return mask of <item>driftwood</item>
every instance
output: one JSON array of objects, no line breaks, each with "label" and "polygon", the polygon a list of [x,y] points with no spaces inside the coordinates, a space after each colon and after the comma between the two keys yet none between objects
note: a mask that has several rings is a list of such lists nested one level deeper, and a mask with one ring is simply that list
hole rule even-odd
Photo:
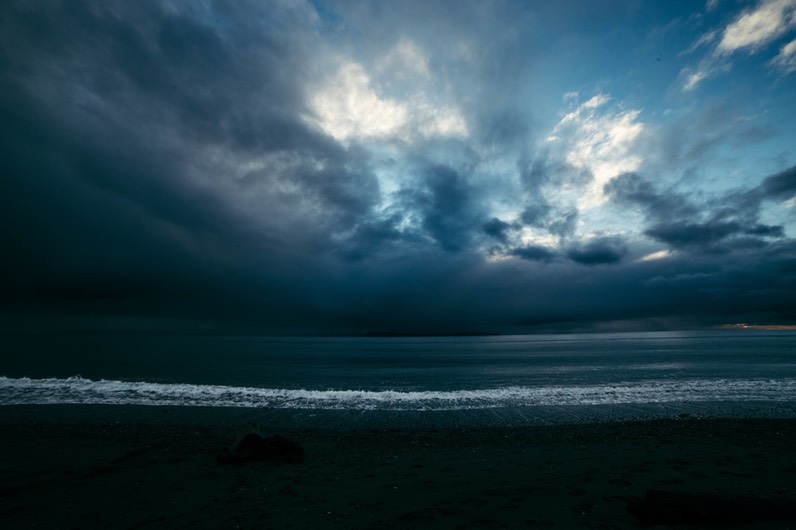
[{"label": "driftwood", "polygon": [[646,524],[716,524],[753,523],[779,521],[796,521],[796,502],[791,500],[773,500],[754,497],[705,494],[677,491],[647,490],[645,498],[637,498],[629,501],[626,507],[627,511]]}]

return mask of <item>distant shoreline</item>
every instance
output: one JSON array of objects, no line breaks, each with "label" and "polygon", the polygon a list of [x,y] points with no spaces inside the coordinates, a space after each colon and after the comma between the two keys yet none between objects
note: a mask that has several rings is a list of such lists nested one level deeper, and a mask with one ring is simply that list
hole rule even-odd
[{"label": "distant shoreline", "polygon": [[430,337],[478,337],[501,336],[504,334],[487,332],[450,332],[428,333],[420,333],[393,331],[371,331],[357,336],[366,337],[382,337],[386,338],[417,337],[423,338]]},{"label": "distant shoreline", "polygon": [[654,328],[581,328],[538,328],[499,332],[489,331],[456,331],[422,332],[390,330],[354,331],[340,333],[311,331],[303,332],[284,332],[276,333],[245,329],[239,330],[204,330],[175,328],[171,329],[144,329],[132,328],[128,329],[82,328],[57,327],[47,328],[24,327],[11,329],[0,327],[0,337],[57,336],[180,336],[233,337],[247,336],[279,339],[284,338],[433,338],[526,336],[531,337],[541,335],[605,335],[627,333],[667,333],[744,330],[771,331],[796,331],[796,325],[756,324],[733,323],[699,327],[670,328],[666,327]]},{"label": "distant shoreline", "polygon": [[343,335],[353,337],[395,338],[472,337],[496,337],[516,335],[526,335],[530,336],[552,334],[556,335],[601,334],[630,333],[658,333],[692,331],[739,330],[786,331],[796,331],[796,325],[769,325],[741,324],[725,324],[701,328],[687,329],[633,330],[618,330],[602,329],[555,331],[536,331],[517,334],[511,333],[483,332],[479,331],[449,332],[430,332],[426,333],[393,331],[371,331],[361,334]]},{"label": "distant shoreline", "polygon": [[796,331],[796,325],[768,325],[746,324],[740,323],[738,324],[727,324],[719,326],[715,329],[742,330],[757,330],[780,331]]}]

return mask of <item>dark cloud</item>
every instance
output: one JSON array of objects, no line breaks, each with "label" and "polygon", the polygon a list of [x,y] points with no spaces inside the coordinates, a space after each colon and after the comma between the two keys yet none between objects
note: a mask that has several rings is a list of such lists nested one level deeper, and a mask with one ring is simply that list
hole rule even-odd
[{"label": "dark cloud", "polygon": [[[375,181],[340,147],[301,122],[301,78],[282,74],[293,71],[301,51],[275,44],[247,19],[252,13],[216,12],[215,18],[202,23],[195,13],[174,14],[158,3],[92,5],[72,2],[56,5],[9,3],[4,6],[5,35],[16,47],[3,53],[3,119],[2,242],[11,251],[3,266],[9,302],[71,310],[146,314],[210,312],[239,317],[258,305],[246,290],[260,289],[259,298],[285,289],[269,285],[286,270],[300,271],[315,268],[296,263],[302,247],[313,246],[317,253],[330,245],[317,234],[347,230],[368,210]],[[224,149],[248,158],[274,153],[289,161],[288,168],[271,167],[250,178],[262,184],[248,191],[258,199],[254,213],[234,200],[236,179],[209,166],[206,149]],[[226,34],[219,28],[228,25],[236,29]],[[266,217],[254,215],[258,209],[268,212]],[[205,174],[208,180],[197,180],[193,175]],[[280,302],[289,314],[287,300]]]},{"label": "dark cloud", "polygon": [[673,223],[656,225],[646,230],[646,234],[660,241],[668,244],[676,248],[683,247],[697,246],[702,247],[715,243],[741,231],[741,227],[737,223],[719,222],[709,222],[700,224],[694,223]]},{"label": "dark cloud", "polygon": [[784,227],[778,225],[769,225],[759,224],[748,228],[744,229],[744,233],[755,236],[780,238],[785,237]]},{"label": "dark cloud", "polygon": [[564,211],[560,212],[558,217],[552,217],[545,226],[550,233],[563,237],[568,236],[573,234],[576,228],[579,214],[577,210],[572,210],[570,211]]},{"label": "dark cloud", "polygon": [[545,247],[534,245],[528,245],[526,246],[519,247],[512,249],[511,254],[525,260],[536,261],[550,261],[555,257],[555,253]]},{"label": "dark cloud", "polygon": [[796,195],[796,166],[794,166],[774,175],[767,177],[763,182],[760,188],[761,192],[765,198],[772,199],[786,200]]},{"label": "dark cloud", "polygon": [[518,220],[526,225],[543,229],[560,238],[564,238],[573,234],[577,225],[579,211],[573,206],[569,207],[555,206],[548,200],[546,188],[553,182],[558,186],[572,186],[577,187],[586,185],[593,177],[588,170],[576,168],[563,160],[554,157],[544,151],[539,153],[529,164],[522,157],[518,165],[520,179],[525,191],[525,206]]},{"label": "dark cloud", "polygon": [[528,205],[522,212],[520,218],[523,223],[532,226],[542,226],[544,222],[548,217],[552,210],[551,206],[543,202],[539,202]]},{"label": "dark cloud", "polygon": [[636,173],[626,173],[609,182],[605,188],[606,194],[619,204],[640,206],[650,223],[643,233],[652,238],[677,249],[717,251],[729,251],[736,247],[743,249],[752,246],[765,246],[769,242],[764,238],[781,238],[785,236],[784,228],[779,225],[766,225],[758,222],[762,200],[771,197],[780,197],[789,193],[793,170],[788,171],[766,178],[761,186],[747,190],[731,192],[699,203],[679,192],[660,190]]},{"label": "dark cloud", "polygon": [[603,237],[588,241],[582,244],[574,246],[567,251],[567,257],[576,262],[585,265],[591,265],[614,264],[620,262],[627,252],[626,245],[621,241],[615,238]]},{"label": "dark cloud", "polygon": [[467,247],[470,239],[475,231],[475,220],[472,208],[471,191],[465,177],[450,167],[444,166],[435,166],[427,169],[425,177],[427,191],[416,198],[415,207],[423,213],[423,228],[445,251],[458,251]]},{"label": "dark cloud", "polygon": [[621,204],[628,205],[636,205],[642,207],[649,218],[656,220],[668,220],[699,215],[700,209],[695,205],[684,195],[678,192],[671,191],[665,192],[657,189],[653,184],[636,173],[623,173],[607,183],[604,190],[606,194]]},{"label": "dark cloud", "polygon": [[[544,150],[532,104],[517,96],[543,55],[545,40],[526,29],[540,25],[522,4],[470,2],[455,10],[438,3],[399,2],[389,9],[361,2],[330,5],[319,15],[310,4],[209,3],[168,5],[157,2],[4,2],[0,8],[4,43],[0,52],[0,241],[0,312],[7,318],[100,328],[114,322],[231,330],[286,332],[359,332],[372,329],[423,331],[570,329],[610,321],[713,323],[755,315],[781,321],[795,317],[796,252],[785,228],[760,213],[766,203],[791,199],[796,189],[793,168],[765,179],[760,186],[712,197],[686,196],[635,173],[614,178],[605,190],[614,205],[643,212],[646,247],[659,242],[678,250],[670,259],[644,263],[629,258],[643,255],[631,237],[582,237],[577,231],[588,215],[555,195],[559,187],[575,190],[592,182],[592,173]],[[370,65],[405,38],[428,50],[428,65],[467,120],[468,138],[335,138],[317,125],[310,101],[314,90],[334,76],[342,56]],[[549,247],[530,243],[529,233],[559,242]],[[363,46],[344,25],[363,31],[371,46]],[[379,92],[378,67],[372,67],[370,89]],[[720,261],[718,251],[732,252],[732,260]]]},{"label": "dark cloud", "polygon": [[545,151],[541,151],[528,163],[522,158],[519,163],[520,177],[523,184],[529,192],[538,193],[545,184],[552,182],[562,185],[582,186],[586,184],[594,178],[587,168],[576,167],[562,159],[554,156]]},{"label": "dark cloud", "polygon": [[571,235],[576,229],[579,212],[575,209],[571,210],[556,209],[549,205],[541,202],[526,207],[522,212],[520,216],[520,221],[526,225],[544,229],[557,236],[564,237]]},{"label": "dark cloud", "polygon": [[513,229],[513,225],[494,217],[483,225],[483,232],[502,243],[508,243],[509,232]]}]

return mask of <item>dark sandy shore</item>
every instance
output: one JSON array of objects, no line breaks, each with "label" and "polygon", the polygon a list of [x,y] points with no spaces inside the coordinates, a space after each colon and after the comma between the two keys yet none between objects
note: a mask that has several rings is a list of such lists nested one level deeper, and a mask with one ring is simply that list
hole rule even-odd
[{"label": "dark sandy shore", "polygon": [[[215,456],[237,436],[239,416],[218,413],[201,421],[186,415],[170,421],[110,420],[108,413],[93,416],[75,412],[79,407],[0,407],[0,528],[605,528],[640,528],[638,521],[624,509],[629,498],[643,496],[649,488],[782,499],[796,497],[796,419],[670,419],[573,425],[501,427],[281,428],[278,432],[302,444],[306,460],[299,464],[261,462],[221,466]],[[765,524],[721,526],[725,528],[792,528],[795,523],[773,522]],[[259,425],[266,435],[272,426]]]}]

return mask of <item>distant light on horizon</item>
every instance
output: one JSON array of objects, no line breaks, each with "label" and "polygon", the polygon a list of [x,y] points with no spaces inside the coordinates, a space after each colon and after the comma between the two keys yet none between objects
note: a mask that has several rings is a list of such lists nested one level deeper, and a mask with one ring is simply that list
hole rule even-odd
[{"label": "distant light on horizon", "polygon": [[665,249],[650,253],[646,255],[639,259],[640,262],[660,260],[670,257],[673,253],[670,251]]}]

